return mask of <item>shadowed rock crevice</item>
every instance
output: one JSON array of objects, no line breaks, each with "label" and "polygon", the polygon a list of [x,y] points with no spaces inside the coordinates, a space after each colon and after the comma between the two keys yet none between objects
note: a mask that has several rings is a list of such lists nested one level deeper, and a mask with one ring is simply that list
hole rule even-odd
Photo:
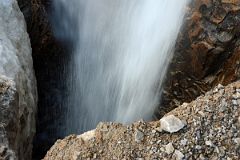
[{"label": "shadowed rock crevice", "polygon": [[55,160],[62,159],[67,160],[90,159],[124,159],[128,160],[133,159],[167,159],[171,160],[194,159],[238,159],[240,155],[240,99],[240,82],[236,82],[225,87],[219,85],[204,95],[199,97],[190,103],[185,103],[164,116],[160,121],[150,122],[137,122],[130,125],[125,125],[114,123],[100,123],[95,130],[83,134],[78,136],[71,135],[62,140],[58,140],[45,156],[44,160]]},{"label": "shadowed rock crevice", "polygon": [[68,64],[69,55],[70,53],[63,48],[68,48],[66,43],[57,41],[54,36],[52,30],[50,21],[51,7],[51,1],[45,0],[31,0],[27,1],[23,0],[18,0],[19,5],[25,16],[31,41],[33,61],[34,61],[34,67],[36,74],[39,98],[38,104],[37,123],[36,121],[37,127],[36,131],[35,139],[33,143],[34,147],[33,152],[34,158],[39,159],[44,155],[49,148],[55,141],[58,138],[65,136],[66,135],[61,135],[60,131],[65,129],[62,123],[64,120],[63,116],[66,111],[65,104],[64,106],[65,99],[68,95],[67,90],[66,78],[68,70],[67,68]]}]

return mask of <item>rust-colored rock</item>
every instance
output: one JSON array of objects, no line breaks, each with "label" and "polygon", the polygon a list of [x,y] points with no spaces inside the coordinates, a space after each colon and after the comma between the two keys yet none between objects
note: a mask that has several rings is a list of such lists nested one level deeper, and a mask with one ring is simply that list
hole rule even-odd
[{"label": "rust-colored rock", "polygon": [[170,70],[167,77],[166,86],[163,92],[162,101],[157,113],[158,117],[169,111],[176,106],[184,102],[189,102],[219,83],[228,84],[239,79],[239,66],[240,28],[240,1],[236,0],[197,0],[192,3],[188,9],[189,10],[186,16],[186,22],[179,36],[176,46],[175,55],[170,66]]}]

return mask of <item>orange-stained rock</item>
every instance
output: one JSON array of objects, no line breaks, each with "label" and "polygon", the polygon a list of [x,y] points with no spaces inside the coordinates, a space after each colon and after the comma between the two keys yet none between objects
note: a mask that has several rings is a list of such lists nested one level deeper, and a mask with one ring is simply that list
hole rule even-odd
[{"label": "orange-stained rock", "polygon": [[157,110],[156,115],[161,117],[164,113],[169,111],[177,105],[186,101],[190,101],[219,83],[228,84],[235,81],[240,78],[239,63],[240,55],[239,57],[240,37],[240,0],[195,0],[190,6],[186,16],[186,22],[182,29],[182,31],[179,36],[176,46],[175,55],[172,61],[163,93],[161,105]]}]

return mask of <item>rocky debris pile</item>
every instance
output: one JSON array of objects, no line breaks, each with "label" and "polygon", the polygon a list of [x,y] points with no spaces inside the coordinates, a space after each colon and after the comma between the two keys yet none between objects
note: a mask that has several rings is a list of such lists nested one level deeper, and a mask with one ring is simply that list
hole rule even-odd
[{"label": "rocky debris pile", "polygon": [[230,160],[239,159],[240,155],[240,81],[224,87],[220,84],[215,88],[204,95],[199,97],[194,101],[190,103],[185,103],[163,117],[160,121],[150,122],[149,123],[141,121],[125,126],[121,124],[113,123],[100,123],[95,130],[91,131],[79,136],[72,135],[62,140],[58,140],[45,156],[44,160],[66,160],[89,159],[136,159],[140,160],[149,159],[175,159],[179,160],[184,159],[226,159]]},{"label": "rocky debris pile", "polygon": [[18,159],[31,159],[32,146],[32,142],[35,131],[35,115],[37,107],[37,93],[35,75],[33,69],[30,40],[28,36],[24,17],[19,8],[16,0],[0,0],[0,71],[0,126],[4,132],[5,136],[0,135],[0,137],[5,137],[4,144],[0,143],[1,151],[1,157],[6,152],[5,146],[10,148],[15,154]]}]

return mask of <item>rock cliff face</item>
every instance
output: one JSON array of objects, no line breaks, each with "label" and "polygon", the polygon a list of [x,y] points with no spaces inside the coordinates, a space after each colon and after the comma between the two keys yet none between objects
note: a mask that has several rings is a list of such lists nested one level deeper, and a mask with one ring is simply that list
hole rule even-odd
[{"label": "rock cliff face", "polygon": [[185,18],[186,22],[179,36],[176,46],[175,54],[167,77],[166,86],[163,92],[162,101],[160,106],[157,110],[157,117],[160,117],[180,104],[184,102],[189,102],[201,94],[206,92],[217,84],[220,83],[225,85],[240,79],[240,65],[239,61],[240,57],[240,1],[236,0],[194,0],[187,10],[187,14]]},{"label": "rock cliff face", "polygon": [[4,129],[5,135],[1,135],[4,139],[5,145],[15,152],[16,157],[20,159],[31,159],[32,147],[32,142],[35,131],[35,119],[37,107],[37,93],[35,75],[33,69],[30,41],[27,33],[25,21],[16,1],[14,0],[10,0],[6,1],[0,1],[0,64],[0,124],[3,131]]},{"label": "rock cliff face", "polygon": [[240,155],[240,81],[224,87],[220,85],[205,94],[189,104],[185,103],[166,115],[159,121],[146,123],[141,121],[127,126],[121,124],[109,123],[100,123],[95,130],[91,131],[79,136],[72,135],[62,140],[58,140],[45,156],[44,160],[69,160],[92,159],[136,159],[140,160],[147,159],[164,159],[175,160],[190,159],[239,159]]},{"label": "rock cliff face", "polygon": [[68,66],[68,60],[70,53],[65,51],[63,48],[65,47],[63,43],[58,42],[53,35],[53,31],[51,27],[50,21],[51,17],[51,0],[18,0],[18,3],[24,15],[27,22],[28,31],[31,41],[34,66],[36,74],[39,99],[38,103],[37,128],[37,134],[35,135],[34,146],[34,158],[39,159],[45,154],[50,147],[55,141],[57,137],[62,137],[61,132],[64,128],[61,121],[65,119],[63,116],[66,109],[64,103],[64,97],[67,97],[66,85],[64,80],[66,76],[66,66]]}]

